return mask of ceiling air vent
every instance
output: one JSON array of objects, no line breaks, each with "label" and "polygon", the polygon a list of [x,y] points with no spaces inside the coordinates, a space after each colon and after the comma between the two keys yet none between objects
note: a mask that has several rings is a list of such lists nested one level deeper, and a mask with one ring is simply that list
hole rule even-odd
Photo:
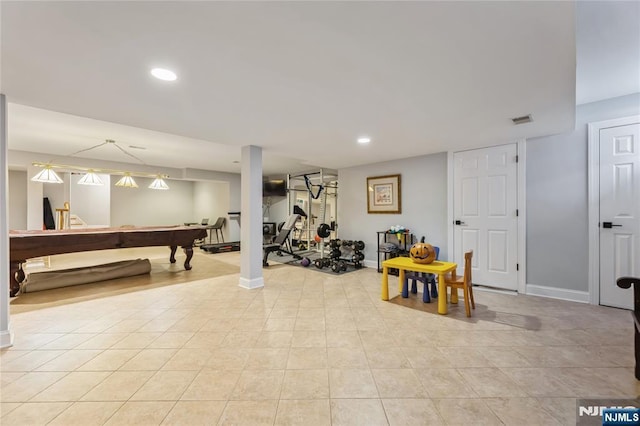
[{"label": "ceiling air vent", "polygon": [[529,115],[512,118],[512,122],[516,125],[523,124],[527,123],[532,122],[532,118],[530,114]]}]

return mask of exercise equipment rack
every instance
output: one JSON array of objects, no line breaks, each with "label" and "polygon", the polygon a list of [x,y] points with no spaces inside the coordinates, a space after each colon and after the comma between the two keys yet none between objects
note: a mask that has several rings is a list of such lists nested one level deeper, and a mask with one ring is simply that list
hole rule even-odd
[{"label": "exercise equipment rack", "polygon": [[[315,238],[321,225],[323,233],[329,231],[329,235],[337,239],[337,207],[338,189],[337,174],[327,173],[324,169],[313,172],[303,173],[295,175],[287,175],[287,200],[290,213],[296,205],[306,213],[306,217],[301,228],[293,232],[293,238],[298,240],[298,249],[302,243],[303,248],[308,249],[315,244],[316,249],[320,252],[321,258],[324,258],[325,238],[321,234],[318,242]],[[320,211],[314,215],[313,205],[314,200],[320,200]],[[327,210],[330,204],[329,220],[330,224],[326,223]],[[319,224],[314,222],[315,218],[320,220]],[[297,195],[303,192],[307,197]]]}]

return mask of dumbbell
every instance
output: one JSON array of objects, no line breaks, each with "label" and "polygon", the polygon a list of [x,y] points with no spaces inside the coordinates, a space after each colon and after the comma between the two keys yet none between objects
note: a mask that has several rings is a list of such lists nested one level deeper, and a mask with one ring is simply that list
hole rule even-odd
[{"label": "dumbbell", "polygon": [[330,257],[333,259],[336,259],[340,257],[341,256],[341,252],[340,249],[334,248],[336,249],[332,249],[330,253]]},{"label": "dumbbell", "polygon": [[360,252],[355,252],[352,256],[352,261],[354,262],[358,262],[364,260],[364,254]]},{"label": "dumbbell", "polygon": [[359,240],[354,242],[354,249],[359,251],[364,249],[365,248],[365,244],[363,241]]},{"label": "dumbbell", "polygon": [[316,268],[321,269],[325,266],[324,265],[323,259],[315,259],[314,262],[314,266],[315,264]]},{"label": "dumbbell", "polygon": [[343,260],[339,260],[338,263],[339,267],[342,271],[346,271],[347,269],[347,265],[345,261]]}]

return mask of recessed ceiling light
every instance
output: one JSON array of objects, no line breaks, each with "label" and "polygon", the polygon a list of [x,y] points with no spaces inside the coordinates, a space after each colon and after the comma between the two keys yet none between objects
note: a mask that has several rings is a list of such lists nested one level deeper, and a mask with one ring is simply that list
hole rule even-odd
[{"label": "recessed ceiling light", "polygon": [[155,68],[151,70],[151,74],[155,77],[161,80],[168,81],[174,81],[177,79],[177,75],[172,71],[167,69],[157,68]]},{"label": "recessed ceiling light", "polygon": [[240,163],[238,160],[234,160],[233,163],[236,164]]},{"label": "recessed ceiling light", "polygon": [[372,140],[368,137],[361,137],[357,139],[357,142],[361,144],[365,144],[370,142]]}]

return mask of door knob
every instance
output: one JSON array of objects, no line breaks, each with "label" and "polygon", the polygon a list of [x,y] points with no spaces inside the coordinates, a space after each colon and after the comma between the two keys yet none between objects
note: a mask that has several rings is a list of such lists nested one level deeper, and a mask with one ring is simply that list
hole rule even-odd
[{"label": "door knob", "polygon": [[460,220],[455,220],[454,223],[456,225],[464,225],[465,223]]},{"label": "door knob", "polygon": [[611,222],[603,222],[602,224],[603,228],[609,228],[616,227],[620,227],[623,225],[618,224],[614,224]]}]

